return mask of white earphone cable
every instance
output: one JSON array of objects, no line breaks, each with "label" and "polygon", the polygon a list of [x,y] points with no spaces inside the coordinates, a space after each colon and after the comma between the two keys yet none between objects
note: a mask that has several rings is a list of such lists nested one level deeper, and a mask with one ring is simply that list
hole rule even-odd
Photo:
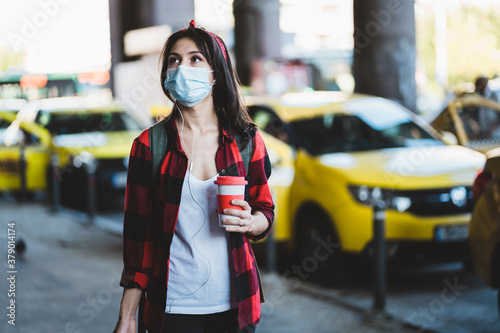
[{"label": "white earphone cable", "polygon": [[181,116],[182,122],[180,133],[181,140],[183,145],[190,160],[189,172],[187,181],[188,183],[188,187],[191,197],[196,204],[200,207],[203,213],[203,223],[193,236],[193,246],[200,256],[204,258],[208,265],[208,274],[205,281],[194,291],[191,294],[175,298],[170,302],[169,307],[169,311],[170,313],[174,301],[180,298],[185,298],[190,297],[197,293],[200,289],[208,283],[211,273],[211,263],[209,259],[197,248],[195,241],[196,238],[203,228],[206,222],[207,218],[207,213],[203,207],[196,199],[191,188],[191,184],[190,180],[192,175],[191,171],[192,171],[194,160],[195,140],[207,116],[211,99],[211,93],[210,95],[205,113],[200,124],[196,130],[193,138],[193,142],[191,151],[190,153],[188,149],[183,137],[184,122],[184,118],[182,112],[176,102],[175,104]]}]

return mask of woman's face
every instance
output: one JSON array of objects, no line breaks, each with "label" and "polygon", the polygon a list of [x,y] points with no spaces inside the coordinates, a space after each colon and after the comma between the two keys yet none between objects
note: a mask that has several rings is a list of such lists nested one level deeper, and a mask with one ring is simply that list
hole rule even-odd
[{"label": "woman's face", "polygon": [[[204,68],[212,70],[207,60],[198,47],[195,42],[191,39],[186,37],[180,39],[174,43],[170,52],[167,58],[168,69],[174,68],[180,65],[199,68]],[[213,71],[209,75],[210,82],[214,81],[213,80]]]}]

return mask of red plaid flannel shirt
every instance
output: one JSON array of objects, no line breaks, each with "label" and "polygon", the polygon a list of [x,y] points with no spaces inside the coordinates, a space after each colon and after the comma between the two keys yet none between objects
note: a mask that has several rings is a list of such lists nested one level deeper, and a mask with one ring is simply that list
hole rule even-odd
[{"label": "red plaid flannel shirt", "polygon": [[[147,129],[135,139],[131,149],[126,190],[123,239],[123,250],[124,268],[120,285],[124,287],[138,287],[145,291],[146,299],[143,321],[149,332],[161,332],[165,310],[168,275],[169,254],[179,209],[182,186],[188,163],[187,158],[182,148],[175,123],[172,118],[165,123],[168,135],[167,153],[161,167],[160,186],[156,188],[152,182],[152,161]],[[267,181],[271,169],[263,139],[256,130],[253,139],[253,152],[247,175],[238,147],[226,130],[222,128],[219,147],[216,154],[216,167],[220,175],[245,175],[248,182],[245,198],[249,203],[253,211],[261,211],[269,221],[269,228],[254,240],[264,238],[271,229],[274,215],[273,211],[274,207]],[[236,282],[239,314],[238,318],[240,328],[256,325],[260,319],[260,304],[263,299],[260,277],[253,252],[247,236],[239,233],[231,233],[230,242]]]}]

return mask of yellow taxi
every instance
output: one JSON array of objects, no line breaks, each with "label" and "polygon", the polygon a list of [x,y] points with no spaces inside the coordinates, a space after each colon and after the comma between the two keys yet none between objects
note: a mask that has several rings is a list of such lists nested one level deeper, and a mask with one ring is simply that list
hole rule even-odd
[{"label": "yellow taxi", "polygon": [[142,131],[140,125],[118,104],[103,104],[78,97],[64,97],[51,99],[32,101],[25,104],[16,115],[0,112],[2,128],[0,132],[0,158],[2,165],[0,169],[0,191],[19,191],[21,184],[20,169],[21,151],[24,151],[26,163],[26,187],[28,191],[51,190],[52,180],[51,161],[55,160],[57,167],[57,179],[60,183],[63,199],[70,199],[82,202],[86,198],[87,178],[84,168],[85,163],[95,168],[98,201],[107,202],[123,203],[123,196],[126,183],[126,173],[132,140]]},{"label": "yellow taxi", "polygon": [[168,100],[166,104],[153,104],[148,107],[151,123],[152,124],[153,124],[159,121],[168,115],[172,110],[173,105],[174,104],[169,101]]},{"label": "yellow taxi", "polygon": [[[475,270],[482,278],[488,286],[496,289],[500,288],[500,148],[491,151],[486,154],[487,158],[484,168],[477,176],[473,187],[474,199],[475,203],[469,233],[469,241],[471,249],[472,259]],[[498,309],[500,314],[500,289],[498,293]]]},{"label": "yellow taxi", "polygon": [[341,279],[344,268],[343,261],[349,255],[370,255],[373,250],[372,204],[375,198],[384,201],[386,208],[386,235],[388,254],[391,260],[407,262],[429,262],[435,260],[465,259],[468,252],[467,239],[468,227],[472,209],[472,185],[476,171],[484,164],[485,158],[483,154],[458,145],[447,145],[438,139],[439,134],[413,113],[396,103],[382,98],[338,92],[285,93],[280,99],[249,97],[246,100],[251,116],[262,132],[273,166],[273,171],[270,183],[277,200],[275,238],[288,244],[297,254],[303,275],[316,279]]},{"label": "yellow taxi", "polygon": [[500,146],[500,104],[493,100],[481,96],[477,94],[464,94],[451,101],[444,110],[440,112],[436,118],[430,124],[438,131],[445,134],[445,137],[450,137],[450,132],[452,140],[456,140],[461,145],[484,153],[490,150]]},{"label": "yellow taxi", "polygon": [[[15,120],[18,112],[28,101],[21,99],[0,99],[0,190],[16,191],[20,189],[20,179],[21,163],[20,146],[11,146],[6,138],[13,128],[11,126]],[[30,191],[45,190],[45,179],[43,171],[39,174],[40,166],[46,164],[47,146],[50,142],[50,137],[46,135],[35,126],[24,125],[15,135],[17,139],[22,137],[25,143],[24,158],[31,161],[27,166],[27,189]],[[24,134],[31,130],[34,136],[28,136]],[[34,139],[35,134],[38,139]]]},{"label": "yellow taxi", "polygon": [[4,99],[0,98],[0,112],[4,114],[7,113],[15,115],[27,102],[26,100],[22,99]]}]

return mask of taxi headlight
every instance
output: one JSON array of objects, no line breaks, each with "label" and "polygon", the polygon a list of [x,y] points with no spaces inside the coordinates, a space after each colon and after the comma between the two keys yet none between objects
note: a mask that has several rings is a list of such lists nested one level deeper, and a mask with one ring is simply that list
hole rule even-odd
[{"label": "taxi headlight", "polygon": [[74,156],[70,156],[68,157],[68,161],[70,165],[76,168],[81,168],[84,164],[91,168],[95,168],[97,166],[97,162],[94,156],[90,153],[86,151],[82,151],[79,155]]},{"label": "taxi headlight", "polygon": [[351,194],[354,199],[359,203],[364,205],[371,206],[377,201],[382,200],[385,204],[385,208],[395,210],[399,212],[404,212],[410,209],[412,203],[411,198],[404,196],[395,195],[393,191],[380,188],[381,187],[371,187],[363,185],[359,186],[355,185],[352,185],[348,187]]},{"label": "taxi headlight", "polygon": [[396,196],[392,198],[392,208],[398,211],[399,212],[403,212],[407,210],[411,207],[411,199],[407,197],[404,197]]},{"label": "taxi headlight", "polygon": [[371,200],[372,200],[371,193],[371,192],[367,186],[361,186],[357,187],[353,185],[350,189],[354,197],[358,202],[363,203],[370,204]]},{"label": "taxi headlight", "polygon": [[78,168],[82,167],[83,163],[81,156],[79,155],[73,156],[75,155],[69,155],[67,159],[67,164],[71,167]]}]

